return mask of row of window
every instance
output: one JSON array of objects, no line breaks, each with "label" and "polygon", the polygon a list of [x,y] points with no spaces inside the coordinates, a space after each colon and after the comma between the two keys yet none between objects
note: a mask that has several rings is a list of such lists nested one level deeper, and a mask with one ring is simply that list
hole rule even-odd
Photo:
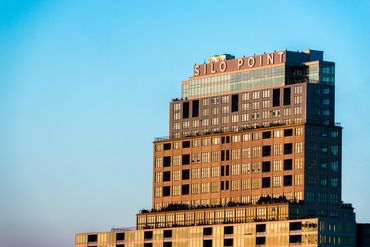
[{"label": "row of window", "polygon": [[[189,201],[184,200],[180,201],[175,201],[159,203],[155,203],[154,205],[155,209],[159,209],[163,207],[167,207],[170,203],[179,204],[183,204],[195,206],[204,205],[202,206],[213,205],[226,205],[230,202],[238,202],[250,204],[254,204],[261,198],[261,195],[244,195],[242,196],[234,196],[232,197],[224,196],[220,198],[219,197],[215,198],[211,198],[209,199],[205,198],[198,200],[197,199]],[[295,192],[284,192],[284,194],[275,193],[271,194],[263,194],[262,196],[265,197],[269,196],[273,198],[279,198],[283,196],[288,200],[303,200],[303,193],[302,191],[299,191]]]},{"label": "row of window", "polygon": [[[286,159],[282,162],[281,160],[274,160],[271,165],[271,161],[257,162],[250,163],[236,164],[231,165],[231,175],[233,176],[241,174],[260,173],[260,172],[265,173],[273,171],[273,172],[282,171],[288,171],[293,169],[293,159]],[[207,167],[199,168],[195,168],[191,169],[191,179],[197,179],[213,177],[219,177],[230,176],[230,165],[226,165]],[[172,171],[172,180],[171,177],[171,171],[155,172],[155,176],[154,178],[156,183],[161,182],[186,180],[190,179],[190,169],[186,169],[182,170],[176,170]],[[295,170],[303,168],[303,159],[298,157],[295,161],[294,168]]]},{"label": "row of window", "polygon": [[[270,98],[271,96],[271,89],[264,89],[266,90],[258,91],[241,93],[240,96],[242,101],[253,100],[257,100],[261,98]],[[230,95],[225,95],[223,96],[216,96],[209,98],[203,98],[201,101],[201,105],[204,106],[223,104],[228,104],[230,101]],[[302,85],[299,85],[294,87],[294,95],[298,95],[302,94]],[[176,103],[174,104],[173,105],[173,111],[177,111],[181,110],[181,105],[180,103]],[[291,88],[286,88],[286,90],[285,94],[287,95],[286,98],[288,98],[288,90],[290,94]],[[281,89],[275,89],[275,98],[277,95],[277,90],[281,91],[279,90]]]},{"label": "row of window", "polygon": [[[214,162],[234,160],[247,159],[253,158],[286,155],[293,154],[293,143],[286,143],[284,144],[278,144],[253,147],[248,147],[239,149],[225,150],[210,152],[206,152],[189,154],[177,155],[173,156],[155,157],[154,164],[155,168],[175,166],[193,164]],[[294,145],[294,153],[298,154],[303,153],[303,142],[295,142]],[[332,154],[337,155],[338,153],[338,146],[332,146]]]},{"label": "row of window", "polygon": [[294,176],[290,175],[269,177],[257,178],[226,181],[207,183],[199,183],[176,185],[170,186],[156,187],[154,190],[154,196],[158,197],[176,196],[194,194],[216,193],[222,191],[229,190],[234,191],[255,189],[275,187],[289,186],[293,186],[293,177],[294,179],[294,185],[299,186],[303,185],[303,174],[298,174]]},{"label": "row of window", "polygon": [[[192,128],[206,127],[211,126],[215,126],[221,124],[237,123],[242,122],[247,122],[253,120],[265,119],[276,118],[281,116],[281,110],[274,110],[272,111],[268,111],[248,113],[240,114],[237,115],[216,117],[190,121],[176,122],[173,123],[173,128],[176,132],[176,130]],[[282,115],[285,116],[298,115],[302,115],[302,107],[295,107],[293,113],[291,108],[284,109]],[[329,110],[323,112],[323,114],[329,115]],[[175,118],[179,119],[178,117]]]},{"label": "row of window", "polygon": [[[263,139],[277,138],[288,137],[293,136],[293,129],[278,129],[280,130],[246,133],[241,135],[237,135],[218,137],[195,139],[191,141],[184,141],[180,142],[166,143],[162,144],[162,143],[155,144],[155,151],[158,151],[176,149],[193,147],[197,147],[213,145],[216,145],[233,142],[232,143],[251,141]],[[303,127],[298,127],[294,129],[294,135],[299,136],[303,134]]]},{"label": "row of window", "polygon": [[[257,110],[262,109],[267,109],[271,107],[271,102],[273,101],[267,100],[262,100],[264,101],[259,101],[248,103],[244,103],[240,104],[241,108],[241,111]],[[202,108],[201,112],[201,116],[204,117],[212,115],[225,114],[232,112],[231,110],[232,108],[228,105],[224,105],[226,106],[207,108]],[[193,117],[199,117],[198,100],[194,100],[196,101],[193,101],[193,108],[194,110],[192,114]],[[173,119],[174,121],[179,120],[181,119],[181,113],[179,110],[175,110],[173,114]],[[302,104],[302,96],[295,96],[294,99],[294,105],[298,105]],[[324,105],[329,105],[330,101],[329,99],[325,99],[322,101]],[[188,111],[185,111],[186,117],[183,116],[182,118],[186,119],[189,116]],[[179,103],[174,105],[176,109],[177,109],[180,104]],[[286,108],[283,110],[291,110],[291,108]],[[188,103],[187,101],[183,104]]]}]

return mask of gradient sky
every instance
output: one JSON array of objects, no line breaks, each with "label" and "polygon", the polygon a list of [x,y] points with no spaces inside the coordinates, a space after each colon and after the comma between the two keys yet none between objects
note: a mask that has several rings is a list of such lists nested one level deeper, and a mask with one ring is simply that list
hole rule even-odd
[{"label": "gradient sky", "polygon": [[180,82],[191,75],[193,63],[201,63],[211,55],[227,52],[239,56],[285,49],[291,50],[318,49],[324,51],[325,59],[336,63],[336,120],[344,126],[343,147],[343,200],[354,204],[358,222],[370,222],[370,149],[370,1],[132,1],[72,1],[0,0],[0,247],[56,247],[73,246],[75,232],[106,231],[113,226],[134,226],[136,213],[142,208],[151,208],[152,142],[156,136],[168,135],[168,104],[171,99],[180,96]]}]

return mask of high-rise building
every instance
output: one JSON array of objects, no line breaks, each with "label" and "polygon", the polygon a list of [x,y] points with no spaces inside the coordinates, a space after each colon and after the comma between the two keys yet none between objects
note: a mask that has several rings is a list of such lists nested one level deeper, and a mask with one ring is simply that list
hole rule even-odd
[{"label": "high-rise building", "polygon": [[355,214],[351,205],[343,203],[341,194],[342,148],[342,128],[335,120],[335,64],[324,60],[322,51],[308,50],[300,52],[284,51],[239,58],[226,54],[210,57],[207,63],[193,66],[193,76],[182,82],[182,97],[173,99],[170,104],[169,136],[154,139],[152,210],[143,210],[136,215],[137,223],[134,229],[113,229],[109,232],[93,233],[81,233],[76,235],[76,247],[95,246],[99,247],[108,246],[274,246],[355,246],[356,236]]}]

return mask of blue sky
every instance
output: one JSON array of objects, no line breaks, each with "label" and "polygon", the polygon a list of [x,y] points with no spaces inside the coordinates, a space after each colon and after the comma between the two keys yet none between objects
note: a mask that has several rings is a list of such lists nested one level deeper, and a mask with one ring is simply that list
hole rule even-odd
[{"label": "blue sky", "polygon": [[227,52],[239,56],[285,49],[291,50],[322,49],[327,60],[336,62],[336,120],[344,126],[343,147],[343,200],[354,204],[359,222],[370,222],[370,192],[366,188],[370,188],[370,156],[368,140],[370,140],[370,76],[369,72],[370,58],[370,1],[140,1],[33,1],[0,1],[0,246],[73,246],[75,232],[108,230],[113,226],[134,226],[135,214],[142,208],[151,208],[152,141],[154,137],[167,135],[168,121],[168,104],[171,98],[180,96],[180,83],[192,74],[193,63],[201,63],[211,55]]}]

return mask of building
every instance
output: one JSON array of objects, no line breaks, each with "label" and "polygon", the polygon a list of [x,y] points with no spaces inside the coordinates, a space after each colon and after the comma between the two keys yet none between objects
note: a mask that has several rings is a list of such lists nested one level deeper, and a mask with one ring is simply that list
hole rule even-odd
[{"label": "building", "polygon": [[207,63],[194,66],[193,76],[182,82],[182,97],[174,99],[170,102],[169,136],[155,139],[153,155],[153,189],[151,210],[143,210],[136,215],[137,223],[135,229],[113,229],[109,232],[95,233],[81,233],[76,235],[76,247],[95,246],[99,247],[118,246],[293,246],[355,246],[356,238],[355,214],[351,205],[342,202],[341,190],[342,162],[342,128],[335,120],[335,64],[324,60],[322,51],[309,50],[301,52],[283,51],[238,58],[228,54],[210,57]]}]

